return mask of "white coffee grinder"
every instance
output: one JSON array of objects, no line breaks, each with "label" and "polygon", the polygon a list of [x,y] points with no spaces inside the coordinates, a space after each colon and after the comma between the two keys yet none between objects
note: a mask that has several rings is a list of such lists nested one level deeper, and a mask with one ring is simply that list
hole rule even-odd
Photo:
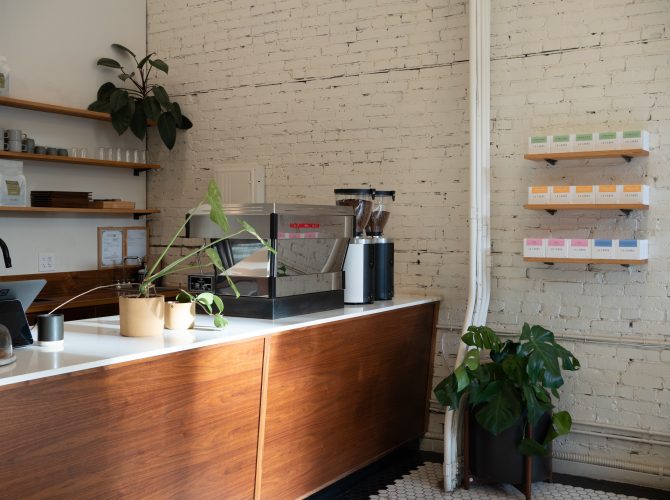
[{"label": "white coffee grinder", "polygon": [[375,190],[372,212],[366,226],[366,234],[371,237],[374,248],[374,300],[391,300],[394,295],[394,243],[392,239],[384,237],[383,233],[390,216],[390,208],[395,199],[395,191],[385,191]]},{"label": "white coffee grinder", "polygon": [[366,188],[350,189],[343,188],[334,190],[336,197],[336,204],[342,206],[350,206],[354,208],[355,222],[355,235],[350,240],[343,268],[344,272],[344,303],[349,304],[356,304],[373,303],[375,294],[374,289],[375,279],[374,268],[375,256],[374,252],[375,248],[372,237],[365,237],[365,229],[372,212],[375,190]]}]

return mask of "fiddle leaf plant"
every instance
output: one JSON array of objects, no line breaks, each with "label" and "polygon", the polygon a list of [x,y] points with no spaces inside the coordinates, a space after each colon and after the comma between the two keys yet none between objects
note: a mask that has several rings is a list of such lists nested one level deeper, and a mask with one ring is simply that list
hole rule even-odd
[{"label": "fiddle leaf plant", "polygon": [[111,47],[134,58],[135,68],[127,71],[121,63],[111,58],[100,58],[97,62],[98,66],[115,69],[121,73],[116,76],[129,87],[117,87],[113,82],[106,82],[97,90],[97,99],[88,106],[88,110],[110,113],[113,127],[120,136],[128,129],[141,141],[146,137],[148,122],[155,122],[162,141],[169,150],[175,145],[177,129],[188,130],[194,125],[181,111],[179,104],[172,101],[166,90],[161,85],[150,83],[149,78],[154,69],[167,74],[170,66],[162,60],[155,57],[154,52],[148,54],[139,60],[134,52],[120,44],[114,43]]},{"label": "fiddle leaf plant", "polygon": [[[539,325],[531,326],[524,322],[519,342],[509,340],[502,342],[493,330],[485,326],[470,326],[460,340],[473,349],[468,350],[462,363],[435,387],[434,392],[439,402],[453,410],[457,410],[463,397],[467,395],[467,404],[475,413],[475,419],[485,429],[495,435],[511,427],[523,417],[525,424],[535,426],[546,412],[551,415],[551,425],[542,443],[526,437],[516,447],[521,454],[546,456],[549,452],[549,443],[557,437],[570,432],[572,421],[570,414],[565,411],[553,412],[552,396],[559,398],[558,390],[564,383],[561,370],[573,371],[579,369],[580,363],[571,353],[556,342],[552,332]],[[480,363],[480,350],[488,350],[492,362]]]}]

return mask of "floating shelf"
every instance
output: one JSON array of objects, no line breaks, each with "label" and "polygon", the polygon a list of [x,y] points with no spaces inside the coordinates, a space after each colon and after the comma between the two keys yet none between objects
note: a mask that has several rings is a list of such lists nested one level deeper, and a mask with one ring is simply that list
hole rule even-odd
[{"label": "floating shelf", "polygon": [[632,265],[646,264],[649,259],[633,260],[625,260],[603,259],[588,259],[566,258],[554,258],[532,257],[523,257],[524,261],[531,262],[539,262],[551,264],[556,263],[574,263],[597,264],[615,264],[627,266]]},{"label": "floating shelf", "polygon": [[524,204],[524,208],[531,210],[543,210],[553,215],[556,211],[563,210],[620,210],[626,214],[628,214],[633,210],[648,210],[650,205],[640,204]]},{"label": "floating shelf", "polygon": [[609,158],[623,158],[628,162],[634,157],[642,157],[649,156],[649,151],[641,149],[619,149],[615,150],[585,151],[572,152],[525,154],[524,159],[535,161],[545,161],[553,165],[560,160],[583,160]]},{"label": "floating shelf", "polygon": [[9,97],[0,97],[0,106],[10,107],[57,114],[79,117],[103,121],[111,121],[111,116],[107,113],[91,111],[84,109],[41,103],[33,101],[13,98]]},{"label": "floating shelf", "polygon": [[110,208],[106,209],[84,208],[48,207],[26,207],[4,206],[0,206],[0,213],[4,212],[17,213],[41,213],[64,214],[80,214],[105,216],[110,215],[131,215],[136,219],[143,216],[160,213],[160,209],[116,209]]},{"label": "floating shelf", "polygon": [[0,158],[16,160],[21,160],[42,162],[63,163],[77,165],[87,165],[103,167],[132,169],[136,176],[139,172],[156,169],[160,169],[160,165],[156,164],[149,164],[106,160],[102,160],[91,158],[79,158],[66,156],[46,155],[20,152],[0,151]]}]

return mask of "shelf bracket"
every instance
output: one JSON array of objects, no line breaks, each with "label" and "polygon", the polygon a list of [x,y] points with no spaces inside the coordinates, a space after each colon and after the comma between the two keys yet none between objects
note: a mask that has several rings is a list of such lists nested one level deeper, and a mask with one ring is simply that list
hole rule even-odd
[{"label": "shelf bracket", "polygon": [[630,163],[632,159],[632,157],[631,156],[623,155],[622,158],[628,163]]},{"label": "shelf bracket", "polygon": [[546,265],[553,266],[554,264],[554,262],[542,262]]},{"label": "shelf bracket", "polygon": [[631,209],[621,209],[619,210],[627,216],[629,216],[632,211]]},{"label": "shelf bracket", "polygon": [[133,169],[133,175],[135,176],[139,176],[140,173],[144,171],[144,169]]},{"label": "shelf bracket", "polygon": [[558,211],[555,209],[545,209],[545,211],[551,215],[556,215],[554,214]]},{"label": "shelf bracket", "polygon": [[630,264],[620,264],[621,266],[625,268],[629,268],[630,266]]},{"label": "shelf bracket", "polygon": [[134,213],[133,215],[133,219],[135,220],[139,220],[140,218],[144,216],[144,214],[142,214]]},{"label": "shelf bracket", "polygon": [[545,158],[545,160],[549,165],[554,166],[556,165],[557,161],[556,159]]}]

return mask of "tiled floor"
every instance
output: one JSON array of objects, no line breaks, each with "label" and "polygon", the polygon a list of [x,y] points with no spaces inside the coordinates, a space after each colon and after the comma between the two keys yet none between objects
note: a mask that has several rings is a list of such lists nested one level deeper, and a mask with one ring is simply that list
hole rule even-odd
[{"label": "tiled floor", "polygon": [[[526,497],[511,485],[473,485],[469,490],[459,489],[447,494],[442,489],[442,464],[427,462],[422,465],[375,494],[369,496],[370,500],[395,499],[440,500],[444,499],[465,500],[522,499]],[[532,487],[532,498],[539,500],[572,500],[637,499],[643,497],[636,497],[611,493],[555,483],[534,483]]]}]

